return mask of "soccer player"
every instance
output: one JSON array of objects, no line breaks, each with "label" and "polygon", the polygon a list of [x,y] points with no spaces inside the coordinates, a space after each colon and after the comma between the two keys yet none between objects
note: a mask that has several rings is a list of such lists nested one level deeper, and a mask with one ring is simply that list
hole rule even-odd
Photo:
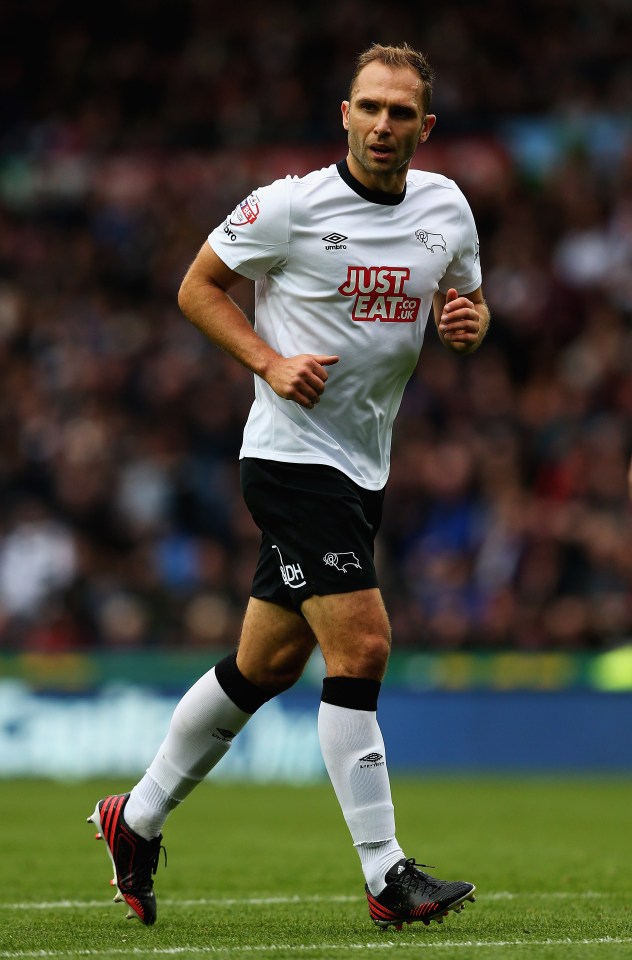
[{"label": "soccer player", "polygon": [[[472,882],[438,880],[423,871],[398,845],[383,740],[375,712],[391,646],[389,624],[377,582],[373,553],[388,473],[392,425],[407,381],[417,362],[430,309],[444,345],[463,354],[479,348],[490,319],[483,296],[477,236],[471,209],[455,183],[441,175],[408,169],[417,146],[427,140],[437,119],[429,111],[433,75],[425,57],[408,46],[374,45],[359,56],[341,116],[349,147],[346,159],[301,178],[288,177],[253,191],[209,236],[184,277],[178,300],[183,313],[213,342],[254,373],[255,398],[245,429],[240,457],[243,497],[262,533],[260,553],[238,648],[195,683],[176,707],[168,732],[146,774],[129,793],[99,800],[91,819],[105,840],[114,864],[118,893],[146,925],[156,920],[153,884],[165,819],[224,756],[232,741],[261,705],[296,682],[317,644],[327,665],[317,725],[325,764],[361,863],[371,919],[380,927],[438,920],[474,898]],[[254,328],[227,293],[244,278],[256,282],[256,320]]]}]

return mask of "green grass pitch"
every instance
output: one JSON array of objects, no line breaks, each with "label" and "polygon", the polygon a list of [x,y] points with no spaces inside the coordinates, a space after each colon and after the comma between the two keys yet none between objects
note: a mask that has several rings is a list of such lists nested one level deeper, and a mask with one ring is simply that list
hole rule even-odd
[{"label": "green grass pitch", "polygon": [[208,783],[201,786],[167,824],[168,863],[157,874],[158,922],[152,929],[125,919],[126,906],[112,903],[109,858],[85,820],[99,797],[127,785],[116,782],[58,784],[39,781],[0,782],[0,958],[212,957],[260,960],[376,958],[454,958],[458,960],[549,960],[617,960],[632,957],[632,781],[627,779],[441,778],[393,779],[399,838],[408,855],[436,866],[436,876],[476,882],[478,903],[438,924],[405,926],[402,932],[377,930],[368,918],[359,863],[329,784],[304,787]]}]

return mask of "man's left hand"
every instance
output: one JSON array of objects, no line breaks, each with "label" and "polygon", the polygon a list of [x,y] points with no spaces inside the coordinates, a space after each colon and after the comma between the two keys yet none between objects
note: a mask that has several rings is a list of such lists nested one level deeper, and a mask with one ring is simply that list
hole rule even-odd
[{"label": "man's left hand", "polygon": [[481,332],[481,318],[475,304],[465,296],[460,296],[455,288],[451,288],[446,295],[446,301],[439,321],[438,330],[440,337],[445,343],[458,352],[467,352],[478,345]]}]

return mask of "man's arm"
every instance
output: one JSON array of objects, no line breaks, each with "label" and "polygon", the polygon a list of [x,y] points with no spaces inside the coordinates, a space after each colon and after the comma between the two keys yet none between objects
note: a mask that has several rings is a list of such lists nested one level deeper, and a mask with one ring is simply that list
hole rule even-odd
[{"label": "man's arm", "polygon": [[178,304],[184,315],[214,343],[268,383],[281,398],[292,400],[309,409],[318,403],[328,376],[326,366],[336,363],[339,357],[304,354],[289,358],[282,357],[275,351],[256,333],[245,315],[228,294],[229,289],[244,278],[230,268],[218,257],[209,244],[205,242],[183,279],[178,296]]},{"label": "man's arm", "polygon": [[482,288],[480,287],[465,296],[460,296],[455,288],[448,290],[447,294],[435,293],[433,300],[433,313],[440,339],[445,345],[460,353],[472,353],[480,346],[488,330],[490,318],[489,310],[483,296]]}]

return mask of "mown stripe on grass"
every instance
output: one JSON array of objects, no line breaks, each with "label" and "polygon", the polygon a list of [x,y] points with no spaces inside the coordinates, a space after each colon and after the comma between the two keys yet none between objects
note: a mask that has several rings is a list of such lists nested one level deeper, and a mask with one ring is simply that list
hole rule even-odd
[{"label": "mown stripe on grass", "polygon": [[319,951],[410,949],[418,951],[437,949],[526,947],[541,946],[564,947],[575,946],[615,945],[632,943],[632,937],[606,937],[602,938],[571,939],[573,938],[490,941],[444,941],[433,943],[423,943],[417,940],[404,942],[387,941],[362,943],[304,944],[283,944],[227,946],[194,946],[142,948],[138,947],[60,950],[2,951],[0,957],[4,960],[26,960],[32,958],[90,956],[157,956],[237,954],[248,954],[284,952],[302,954]]}]

